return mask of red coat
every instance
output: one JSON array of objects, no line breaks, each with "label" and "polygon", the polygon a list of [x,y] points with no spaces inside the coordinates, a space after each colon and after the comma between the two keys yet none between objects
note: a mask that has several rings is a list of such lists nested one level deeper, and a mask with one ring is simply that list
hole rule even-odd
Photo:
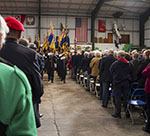
[{"label": "red coat", "polygon": [[150,64],[148,64],[146,68],[142,71],[143,76],[145,76],[146,77],[145,90],[146,93],[150,93]]},{"label": "red coat", "polygon": [[70,70],[72,67],[71,63],[72,59],[72,57],[71,57],[68,62],[68,66]]}]

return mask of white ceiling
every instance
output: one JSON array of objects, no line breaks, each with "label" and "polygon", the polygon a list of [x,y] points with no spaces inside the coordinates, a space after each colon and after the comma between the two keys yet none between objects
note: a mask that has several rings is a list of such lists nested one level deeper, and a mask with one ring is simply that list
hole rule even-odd
[{"label": "white ceiling", "polygon": [[[0,13],[15,14],[38,14],[39,12],[39,1],[40,1],[41,13],[41,14],[52,15],[50,14],[57,15],[70,15],[89,16],[92,14],[91,13],[96,6],[99,0],[4,0],[0,0]],[[123,13],[122,17],[137,18],[149,8],[150,8],[150,0],[105,0],[105,1],[100,10],[99,11],[98,16],[108,17],[112,17],[112,15],[118,11],[122,11]]]}]

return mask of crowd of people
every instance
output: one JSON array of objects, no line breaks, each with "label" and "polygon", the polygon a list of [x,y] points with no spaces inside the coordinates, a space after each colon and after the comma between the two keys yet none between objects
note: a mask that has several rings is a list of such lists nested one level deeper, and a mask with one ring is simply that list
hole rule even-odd
[{"label": "crowd of people", "polygon": [[123,51],[119,51],[117,52],[110,49],[111,50],[106,50],[102,53],[98,51],[88,52],[75,52],[72,56],[69,61],[69,65],[71,65],[72,69],[71,68],[72,74],[72,78],[76,79],[77,75],[83,75],[87,77],[86,90],[89,91],[90,85],[89,86],[90,79],[94,79],[95,84],[97,80],[100,84],[99,93],[99,99],[102,100],[102,106],[103,108],[107,108],[110,98],[110,92],[111,94],[110,88],[111,86],[114,97],[114,103],[115,109],[113,115],[112,113],[112,117],[117,118],[121,118],[121,106],[123,102],[123,105],[126,117],[127,117],[131,116],[127,110],[127,100],[129,100],[130,95],[131,91],[131,87],[133,83],[137,83],[137,88],[145,88],[145,101],[147,102],[146,109],[148,119],[145,127],[143,127],[143,130],[149,133],[150,133],[150,107],[149,109],[150,103],[150,88],[149,84],[150,80],[150,50],[143,49],[142,51],[133,50],[132,52],[127,53]]},{"label": "crowd of people", "polygon": [[44,55],[37,52],[36,47],[33,43],[29,43],[26,39],[21,38],[21,32],[24,31],[24,26],[18,20],[13,17],[7,17],[5,20],[0,16],[0,67],[1,74],[0,75],[0,89],[1,94],[0,97],[0,115],[0,136],[6,136],[4,135],[11,136],[13,135],[18,136],[22,135],[31,136],[36,136],[37,134],[36,128],[41,127],[40,118],[42,115],[39,111],[39,105],[41,102],[41,98],[44,92],[43,87],[43,73],[47,73],[48,77],[48,82],[54,83],[54,74],[55,69],[60,79],[64,84],[66,81],[67,70],[71,71],[71,78],[76,79],[77,75],[82,73],[82,74],[87,76],[87,86],[86,90],[89,91],[90,89],[90,79],[100,83],[99,94],[99,99],[102,100],[102,107],[107,109],[110,98],[110,92],[109,88],[111,87],[114,94],[114,98],[115,112],[111,115],[116,118],[121,118],[121,111],[122,97],[123,99],[123,105],[127,118],[129,114],[126,109],[127,107],[127,101],[129,98],[131,83],[138,82],[137,88],[145,88],[145,90],[147,106],[146,105],[148,119],[146,125],[143,130],[150,133],[150,85],[149,87],[150,79],[150,50],[143,50],[139,52],[136,50],[131,51],[133,52],[125,53],[124,51],[120,51],[106,50],[102,53],[98,51],[83,51],[81,52],[77,51],[65,53],[61,52],[57,52],[53,50],[47,51]]}]

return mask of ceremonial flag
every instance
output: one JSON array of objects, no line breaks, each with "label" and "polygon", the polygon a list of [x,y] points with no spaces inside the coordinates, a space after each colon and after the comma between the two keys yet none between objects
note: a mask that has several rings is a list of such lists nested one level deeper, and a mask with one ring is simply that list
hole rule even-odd
[{"label": "ceremonial flag", "polygon": [[46,53],[47,50],[49,50],[49,45],[47,40],[45,38],[45,40],[42,47],[43,52]]},{"label": "ceremonial flag", "polygon": [[70,43],[70,39],[68,35],[68,31],[69,32],[67,28],[67,27],[66,25],[66,29],[64,34],[63,35],[61,42],[61,46],[64,51],[65,53],[65,51],[69,51],[71,48]]},{"label": "ceremonial flag", "polygon": [[35,35],[35,37],[34,43],[36,46],[36,51],[39,52],[40,50],[40,39],[38,37],[38,41]]},{"label": "ceremonial flag", "polygon": [[56,39],[55,45],[55,49],[58,50],[59,46],[59,36],[57,36]]},{"label": "ceremonial flag", "polygon": [[64,37],[65,33],[64,32],[64,28],[61,33],[61,36],[59,40],[60,48],[62,48],[64,41]]},{"label": "ceremonial flag", "polygon": [[53,32],[53,27],[51,23],[50,28],[48,40],[49,46],[50,48],[55,50],[55,38]]},{"label": "ceremonial flag", "polygon": [[76,18],[76,23],[75,32],[75,36],[77,40],[77,42],[88,42],[88,19],[86,18]]}]

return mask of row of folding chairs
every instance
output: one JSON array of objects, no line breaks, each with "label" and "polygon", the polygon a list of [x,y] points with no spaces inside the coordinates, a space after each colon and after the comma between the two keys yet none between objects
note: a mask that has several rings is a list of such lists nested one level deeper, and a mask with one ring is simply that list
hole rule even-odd
[{"label": "row of folding chairs", "polygon": [[[145,93],[144,88],[137,88],[138,83],[136,82],[135,82],[131,84],[130,91],[129,100],[127,102],[127,112],[129,113],[131,120],[132,124],[136,123],[134,121],[133,109],[137,108],[140,109],[140,114],[141,116],[141,112],[145,118],[145,120],[147,120],[147,116],[145,108],[146,106],[145,97]],[[84,72],[82,70],[78,71],[76,75],[76,79],[77,83],[81,85],[87,90],[88,90],[98,98],[100,98],[100,83],[99,78],[98,76],[96,80],[95,81],[92,77],[91,79],[88,74],[86,73],[88,72]],[[110,98],[111,96],[110,101],[113,106],[114,100],[113,101],[114,94],[112,90],[112,85],[109,89],[110,93]]]},{"label": "row of folding chairs", "polygon": [[96,95],[97,98],[101,97],[100,96],[100,85],[99,78],[98,76],[96,80],[92,79],[94,78],[89,77],[88,73],[86,72],[81,71],[83,70],[78,70],[76,76],[76,82],[84,87],[86,91],[87,89],[89,91],[93,94]]}]

